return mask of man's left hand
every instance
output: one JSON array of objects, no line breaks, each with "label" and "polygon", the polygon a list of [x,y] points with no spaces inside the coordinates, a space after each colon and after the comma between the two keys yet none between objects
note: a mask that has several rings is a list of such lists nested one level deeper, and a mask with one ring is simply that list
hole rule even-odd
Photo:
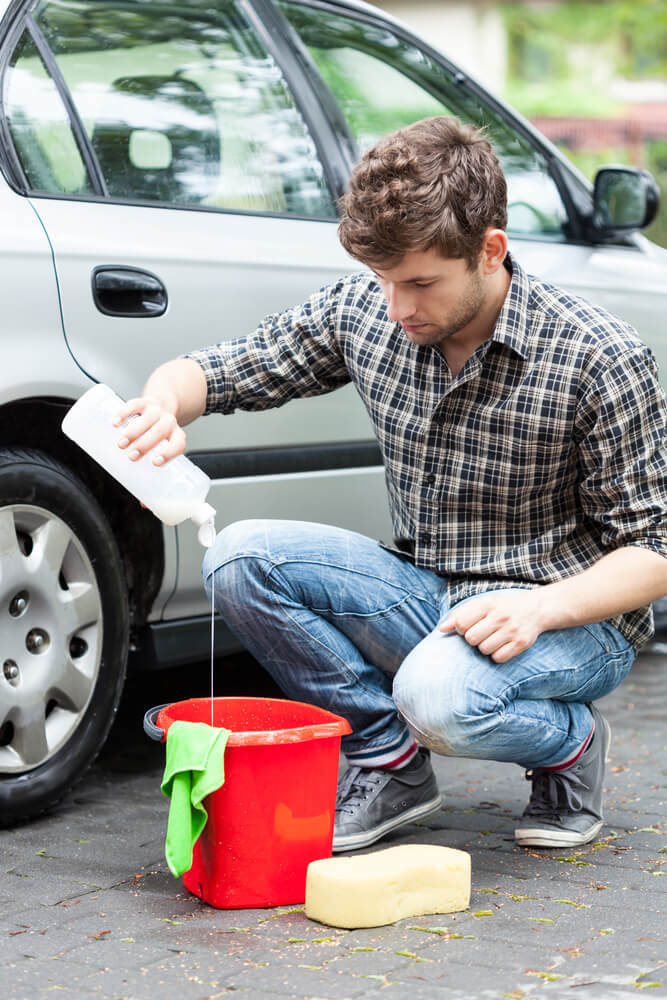
[{"label": "man's left hand", "polygon": [[454,608],[439,628],[442,633],[458,632],[470,644],[478,648],[481,653],[488,655],[497,663],[503,663],[532,646],[544,628],[540,624],[540,589],[508,592],[490,592]]}]

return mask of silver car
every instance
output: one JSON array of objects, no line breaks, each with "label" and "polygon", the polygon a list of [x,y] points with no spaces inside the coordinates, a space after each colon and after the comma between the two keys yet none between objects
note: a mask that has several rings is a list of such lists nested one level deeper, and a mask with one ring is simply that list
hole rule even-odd
[{"label": "silver car", "polygon": [[[337,203],[358,153],[382,135],[423,116],[446,113],[487,128],[508,176],[511,247],[527,269],[608,307],[634,324],[667,370],[667,254],[637,233],[655,214],[656,190],[650,175],[626,169],[604,170],[593,187],[529,124],[399,23],[364,3],[342,0],[0,0],[0,197],[3,324],[0,402],[0,823],[12,823],[51,806],[83,772],[103,744],[118,704],[127,666],[177,665],[207,655],[210,619],[200,578],[201,550],[190,525],[166,529],[63,436],[59,425],[68,408],[94,381],[106,382],[125,398],[135,395],[154,366],[190,348],[250,331],[263,316],[301,300],[311,291],[355,267],[336,241]],[[323,398],[296,401],[268,416],[255,413],[202,419],[189,428],[189,455],[214,480],[209,499],[218,510],[218,526],[241,517],[268,516],[327,521],[385,539],[390,533],[380,456],[361,403],[350,387]],[[215,635],[218,652],[233,648],[230,636],[219,626]]]}]

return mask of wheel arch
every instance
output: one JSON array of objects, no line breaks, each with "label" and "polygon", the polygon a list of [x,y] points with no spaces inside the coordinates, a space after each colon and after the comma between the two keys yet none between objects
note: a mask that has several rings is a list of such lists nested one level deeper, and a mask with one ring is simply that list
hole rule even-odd
[{"label": "wheel arch", "polygon": [[148,511],[143,509],[129,493],[61,432],[62,419],[74,400],[58,397],[33,397],[13,401],[0,406],[0,445],[37,449],[62,462],[82,480],[98,501],[108,520],[122,559],[127,584],[131,627],[136,630],[145,624],[163,579],[164,569],[164,540],[162,524]]}]

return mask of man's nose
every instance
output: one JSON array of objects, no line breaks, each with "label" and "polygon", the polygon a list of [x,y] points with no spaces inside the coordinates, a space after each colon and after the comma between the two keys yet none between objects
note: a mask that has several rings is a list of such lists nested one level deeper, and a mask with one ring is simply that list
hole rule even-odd
[{"label": "man's nose", "polygon": [[384,288],[385,296],[387,300],[387,310],[388,318],[393,322],[400,322],[408,318],[414,314],[414,303],[408,289],[397,288],[395,285],[390,285]]}]

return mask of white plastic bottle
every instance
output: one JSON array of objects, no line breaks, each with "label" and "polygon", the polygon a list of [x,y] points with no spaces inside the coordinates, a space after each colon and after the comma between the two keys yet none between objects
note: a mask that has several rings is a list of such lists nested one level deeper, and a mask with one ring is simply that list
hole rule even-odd
[{"label": "white plastic bottle", "polygon": [[150,451],[136,461],[129,460],[127,450],[118,448],[118,442],[124,435],[124,428],[133,416],[120,427],[114,427],[112,420],[124,404],[122,399],[106,385],[98,384],[86,392],[69,410],[62,423],[62,430],[165,524],[174,526],[189,518],[198,526],[198,539],[203,546],[210,547],[215,539],[215,510],[205,499],[211,483],[209,477],[182,454],[161,466],[154,466]]}]

